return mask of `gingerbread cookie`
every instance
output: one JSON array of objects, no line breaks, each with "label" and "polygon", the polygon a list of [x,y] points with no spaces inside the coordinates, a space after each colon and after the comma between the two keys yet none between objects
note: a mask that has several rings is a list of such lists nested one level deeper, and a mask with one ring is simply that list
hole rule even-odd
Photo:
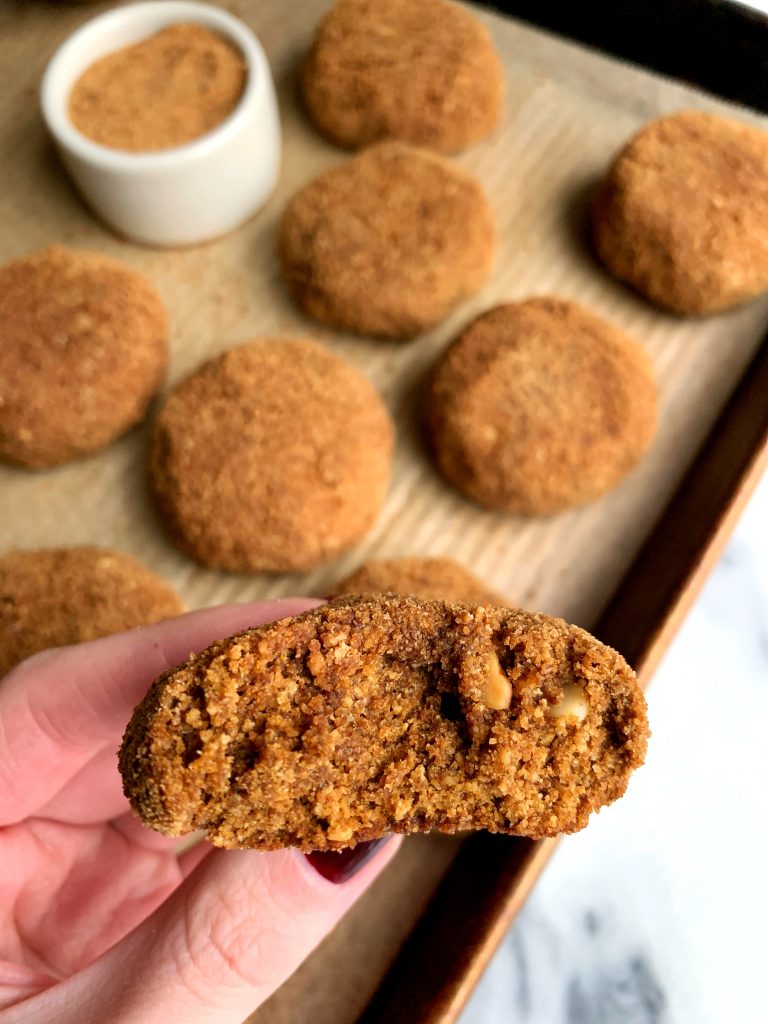
[{"label": "gingerbread cookie", "polygon": [[656,420],[656,391],[649,359],[639,345],[580,305],[554,298],[538,298],[496,307],[473,321],[443,355],[433,371],[426,398],[426,424],[430,445],[438,466],[448,481],[470,498],[490,508],[528,515],[546,515],[587,502],[613,488],[636,465],[652,441]]},{"label": "gingerbread cookie", "polygon": [[318,130],[343,147],[356,148],[384,139],[395,139],[447,153],[459,151],[489,135],[499,122],[503,97],[503,71],[488,32],[466,8],[439,0],[340,0],[322,20],[304,65],[302,80],[304,102]]},{"label": "gingerbread cookie", "polygon": [[711,314],[746,302],[768,288],[768,133],[748,125],[699,111],[686,111],[658,119],[643,127],[620,152],[597,191],[592,208],[592,229],[596,251],[610,272],[662,308],[683,315]]},{"label": "gingerbread cookie", "polygon": [[306,851],[341,848],[391,832],[487,830],[537,838],[582,829],[591,812],[623,795],[630,773],[643,761],[648,733],[644,698],[632,671],[617,653],[564,621],[524,612],[390,597],[347,598],[216,643],[158,679],[133,714],[118,758],[125,791],[134,809],[148,825],[170,836],[204,828],[214,845],[268,850],[292,845]]},{"label": "gingerbread cookie", "polygon": [[151,485],[169,529],[182,550],[202,564],[240,572],[307,570],[356,543],[371,527],[381,507],[389,481],[394,426],[373,386],[349,364],[311,340],[262,340],[231,349],[203,365],[169,394],[152,427],[149,461]]},{"label": "gingerbread cookie", "polygon": [[452,559],[446,557],[413,556],[394,559],[370,560],[362,565],[350,575],[330,589],[334,595],[373,594],[391,593],[411,596],[423,599],[503,606],[509,604],[505,599],[488,588],[464,567]]},{"label": "gingerbread cookie", "polygon": [[44,649],[83,642],[181,614],[184,610],[182,602],[170,585],[135,559],[121,552],[99,547],[74,547],[56,549],[13,551],[0,558],[0,677],[24,659]]},{"label": "gingerbread cookie", "polygon": [[163,304],[148,279],[115,261],[99,254],[53,246],[0,267],[0,459],[32,467],[51,466],[81,457],[109,444],[141,419],[165,375],[168,356],[168,324]]},{"label": "gingerbread cookie", "polygon": [[480,185],[464,171],[436,155],[398,143],[380,143],[321,175],[295,194],[284,213],[279,232],[278,251],[288,289],[309,316],[338,329],[396,339],[409,338],[436,325],[459,302],[479,289],[489,274],[494,250],[494,229],[491,211]]}]

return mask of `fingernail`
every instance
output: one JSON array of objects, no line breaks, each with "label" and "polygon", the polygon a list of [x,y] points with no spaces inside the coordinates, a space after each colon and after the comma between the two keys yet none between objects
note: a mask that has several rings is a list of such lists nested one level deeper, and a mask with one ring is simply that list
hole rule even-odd
[{"label": "fingernail", "polygon": [[384,844],[389,841],[389,835],[380,839],[359,843],[355,846],[341,851],[327,851],[313,852],[306,855],[309,862],[323,877],[335,884],[340,884],[348,880],[360,871],[363,867]]}]

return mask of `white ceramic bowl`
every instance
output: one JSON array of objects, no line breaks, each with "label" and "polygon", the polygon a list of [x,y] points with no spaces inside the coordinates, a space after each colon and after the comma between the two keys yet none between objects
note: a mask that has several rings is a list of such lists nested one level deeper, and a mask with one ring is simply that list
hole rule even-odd
[{"label": "white ceramic bowl", "polygon": [[[261,45],[247,26],[220,8],[184,0],[151,0],[114,9],[86,23],[64,42],[50,61],[42,80],[41,99],[43,118],[78,189],[100,218],[122,235],[150,246],[169,247],[193,245],[221,235],[240,225],[264,203],[276,184],[280,166],[281,138],[278,111],[270,69]],[[100,57],[134,43],[173,23],[198,23],[227,37],[243,53],[247,70],[246,85],[238,106],[224,122],[208,133],[183,146],[157,152],[135,153],[104,147],[81,134],[70,121],[67,108],[70,92],[79,75]]]}]

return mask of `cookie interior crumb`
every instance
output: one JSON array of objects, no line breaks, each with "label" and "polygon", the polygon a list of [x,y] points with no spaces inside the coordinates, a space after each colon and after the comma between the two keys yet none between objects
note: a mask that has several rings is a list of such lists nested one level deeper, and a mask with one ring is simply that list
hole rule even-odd
[{"label": "cookie interior crumb", "polygon": [[202,827],[217,846],[268,849],[294,845],[306,851],[339,848],[391,832],[478,829],[540,837],[583,828],[590,812],[622,795],[631,771],[643,761],[647,734],[644,699],[633,674],[620,656],[581,630],[556,619],[509,609],[476,608],[390,596],[347,598],[218,643],[157,680],[130,721],[119,757],[126,795],[146,823],[171,836]]}]

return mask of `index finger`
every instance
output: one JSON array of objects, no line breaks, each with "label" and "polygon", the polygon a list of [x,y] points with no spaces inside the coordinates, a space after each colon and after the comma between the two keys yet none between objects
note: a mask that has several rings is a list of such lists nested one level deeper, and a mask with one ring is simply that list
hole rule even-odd
[{"label": "index finger", "polygon": [[160,623],[71,647],[57,649],[37,655],[10,672],[0,683],[0,827],[18,822],[44,807],[109,741],[117,746],[134,707],[158,675],[225,635],[301,612],[316,605],[317,601],[297,599],[232,605],[194,612]]}]

